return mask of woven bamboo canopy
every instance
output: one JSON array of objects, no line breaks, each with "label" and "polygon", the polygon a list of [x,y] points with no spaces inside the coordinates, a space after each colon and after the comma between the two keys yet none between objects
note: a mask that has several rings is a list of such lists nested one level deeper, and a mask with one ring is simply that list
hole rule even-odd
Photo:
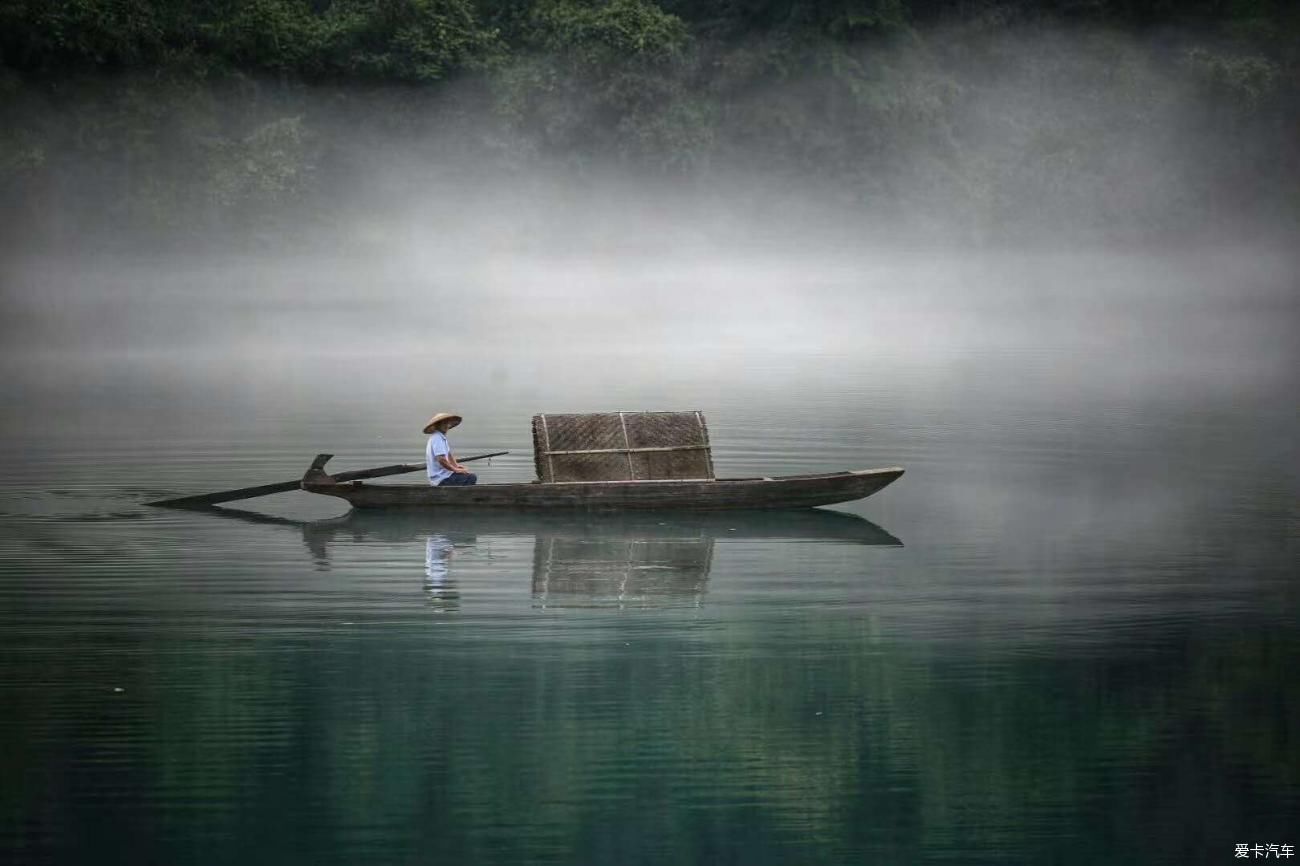
[{"label": "woven bamboo canopy", "polygon": [[532,425],[536,468],[540,480],[547,483],[606,481],[709,480],[715,478],[706,422],[700,411],[682,412],[618,412],[587,414],[543,414],[532,417]]}]

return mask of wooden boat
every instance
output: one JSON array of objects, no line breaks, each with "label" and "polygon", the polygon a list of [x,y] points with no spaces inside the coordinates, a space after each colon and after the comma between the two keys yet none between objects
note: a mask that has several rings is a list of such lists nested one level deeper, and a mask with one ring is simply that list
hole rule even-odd
[{"label": "wooden boat", "polygon": [[701,511],[811,508],[865,498],[893,482],[905,472],[901,467],[800,475],[726,479],[534,482],[442,487],[425,484],[369,484],[359,480],[339,482],[324,472],[324,461],[318,459],[301,479],[302,490],[343,499],[356,508],[539,509],[627,510],[632,509],[663,509]]},{"label": "wooden boat", "polygon": [[[356,508],[419,508],[452,511],[492,509],[618,511],[623,510],[661,510],[706,511],[803,509],[866,498],[896,480],[905,471],[897,467],[772,477],[720,478],[715,477],[706,424],[700,411],[684,412],[621,412],[533,416],[534,455],[538,478],[532,482],[443,487],[424,484],[365,484],[365,480],[425,470],[424,463],[400,464],[328,475],[323,468],[333,455],[319,454],[301,479],[148,502],[159,507],[205,509],[221,503],[295,490],[342,498]],[[508,451],[461,458],[461,462],[486,459]]]}]

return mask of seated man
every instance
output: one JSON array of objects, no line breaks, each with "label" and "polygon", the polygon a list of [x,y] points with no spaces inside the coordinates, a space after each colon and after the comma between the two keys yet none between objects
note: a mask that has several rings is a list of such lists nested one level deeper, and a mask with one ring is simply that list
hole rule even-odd
[{"label": "seated man", "polygon": [[477,483],[477,477],[456,460],[451,452],[446,432],[462,422],[461,416],[448,413],[439,413],[434,415],[424,428],[423,433],[431,434],[426,447],[427,471],[430,485],[439,486],[472,485]]}]

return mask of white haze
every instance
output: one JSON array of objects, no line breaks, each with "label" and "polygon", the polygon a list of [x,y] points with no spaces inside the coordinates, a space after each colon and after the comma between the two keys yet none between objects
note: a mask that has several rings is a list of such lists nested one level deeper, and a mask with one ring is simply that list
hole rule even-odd
[{"label": "white haze", "polygon": [[[211,388],[223,400],[252,395],[269,410],[320,390],[395,388],[403,401],[451,403],[502,388],[534,409],[556,411],[595,403],[610,383],[745,383],[745,387],[791,388],[801,375],[857,382],[908,368],[917,380],[949,388],[975,358],[1025,358],[1024,375],[1085,400],[1116,389],[1134,399],[1219,398],[1241,391],[1295,398],[1297,267],[1289,229],[1266,230],[1268,213],[1179,213],[1181,191],[1215,160],[1186,114],[1185,86],[1135,62],[1100,80],[1071,81],[1071,74],[1098,71],[1088,41],[1051,34],[1035,40],[1009,39],[999,50],[1042,55],[1043,78],[1013,77],[971,95],[961,160],[981,170],[968,176],[940,173],[926,129],[899,140],[889,203],[836,188],[834,176],[798,174],[744,155],[691,176],[659,177],[610,164],[573,170],[558,160],[520,158],[490,122],[446,112],[446,123],[402,134],[362,125],[329,94],[294,93],[288,100],[327,141],[335,162],[312,169],[332,196],[281,212],[258,231],[192,214],[203,229],[181,245],[135,227],[18,250],[9,247],[2,268],[8,424],[83,384],[97,390],[93,405],[116,396],[166,412],[168,388],[150,389],[159,378]],[[931,86],[903,51],[889,73],[917,88]],[[812,77],[750,99],[796,100],[819,83]],[[1030,159],[1046,138],[1060,145],[1060,157]],[[992,186],[979,196],[964,186],[972,176]],[[100,176],[105,198],[125,179]],[[655,399],[671,401],[670,390],[646,386]],[[440,110],[426,99],[415,110]]]}]

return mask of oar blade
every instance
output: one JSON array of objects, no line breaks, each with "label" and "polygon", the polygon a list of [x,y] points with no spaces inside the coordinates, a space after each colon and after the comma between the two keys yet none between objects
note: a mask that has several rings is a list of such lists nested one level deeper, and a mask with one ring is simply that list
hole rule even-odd
[{"label": "oar blade", "polygon": [[253,498],[300,489],[300,480],[296,479],[291,482],[285,482],[189,496],[148,502],[146,505],[158,507],[186,508],[200,508],[224,502]]}]

